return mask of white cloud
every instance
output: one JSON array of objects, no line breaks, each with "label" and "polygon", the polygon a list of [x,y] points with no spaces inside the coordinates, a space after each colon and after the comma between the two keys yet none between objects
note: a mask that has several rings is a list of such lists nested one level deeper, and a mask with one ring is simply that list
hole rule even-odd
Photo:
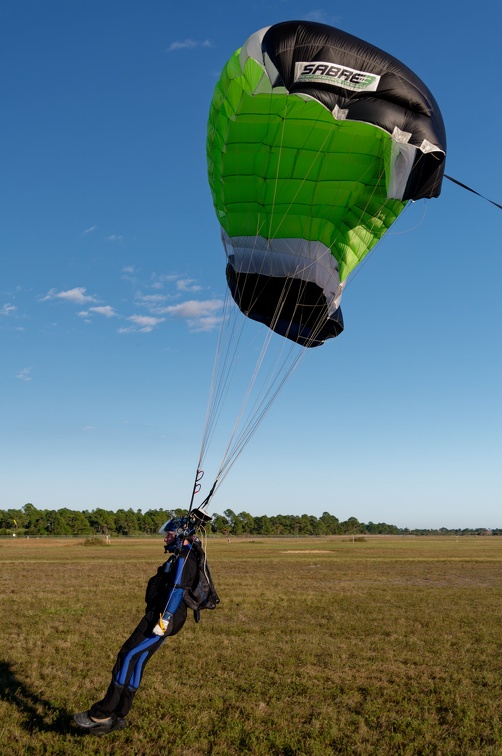
[{"label": "white cloud", "polygon": [[6,302],[0,310],[0,315],[7,316],[7,317],[13,314],[17,309],[17,307]]},{"label": "white cloud", "polygon": [[32,380],[32,378],[30,374],[32,369],[31,367],[27,367],[20,370],[16,377],[20,380],[24,382],[28,382]]},{"label": "white cloud", "polygon": [[151,288],[158,290],[164,288],[165,284],[177,281],[181,277],[176,274],[154,274],[151,278],[151,282],[147,285]]},{"label": "white cloud", "polygon": [[176,287],[178,291],[187,292],[195,292],[200,291],[202,287],[194,283],[193,279],[179,279],[176,283]]},{"label": "white cloud", "polygon": [[105,238],[109,241],[119,241],[123,239],[122,235],[112,234],[108,236]]},{"label": "white cloud", "polygon": [[91,315],[94,313],[101,315],[107,318],[118,317],[118,314],[112,306],[107,305],[103,306],[91,307],[86,310],[78,311],[77,316],[84,319],[86,323],[92,323]]},{"label": "white cloud", "polygon": [[91,233],[97,230],[98,227],[95,225],[92,226],[84,230],[83,233],[84,235],[87,234]]},{"label": "white cloud", "polygon": [[84,318],[88,318],[91,313],[95,313],[109,318],[118,316],[113,307],[107,305],[105,306],[90,307],[88,310],[81,311],[77,313],[78,316]]},{"label": "white cloud", "polygon": [[187,321],[189,326],[192,331],[203,332],[208,332],[213,330],[219,327],[222,321],[222,316],[210,316],[206,317],[202,317],[198,319],[194,320],[190,319]]},{"label": "white cloud", "polygon": [[141,292],[137,292],[134,297],[136,304],[152,309],[158,307],[158,305],[165,302],[169,299],[168,295],[160,294],[154,294],[146,295]]},{"label": "white cloud", "polygon": [[130,283],[136,284],[137,277],[136,279],[137,272],[134,266],[127,266],[122,269],[122,278],[127,281],[132,282]]},{"label": "white cloud", "polygon": [[208,39],[201,41],[194,40],[190,38],[184,40],[180,40],[172,42],[167,49],[169,51],[184,49],[193,49],[199,47],[206,47],[210,48],[213,47],[212,42]]},{"label": "white cloud", "polygon": [[224,305],[223,301],[218,299],[201,301],[192,300],[176,305],[169,306],[159,309],[159,313],[168,315],[179,318],[186,319],[189,327],[193,331],[208,331],[213,330],[218,327],[222,320],[222,316],[218,314],[222,309]]},{"label": "white cloud", "polygon": [[93,312],[104,316],[109,318],[118,316],[113,307],[106,305],[107,306],[90,307],[88,312]]},{"label": "white cloud", "polygon": [[159,323],[164,321],[164,318],[158,318],[149,316],[139,315],[133,315],[127,318],[138,326],[145,327],[153,327]]},{"label": "white cloud", "polygon": [[119,329],[119,333],[141,332],[144,333],[153,331],[151,330],[160,323],[165,321],[165,318],[159,318],[150,316],[138,315],[132,315],[127,318],[127,320],[131,321],[134,325],[127,328],[123,328]]},{"label": "white cloud", "polygon": [[162,314],[167,314],[176,317],[188,319],[207,317],[222,309],[224,304],[223,300],[215,299],[206,301],[191,300],[175,305],[165,307],[161,309]]},{"label": "white cloud", "polygon": [[54,299],[58,299],[80,305],[89,302],[96,302],[97,300],[94,296],[86,294],[87,289],[83,287],[78,287],[65,291],[57,292],[56,289],[51,289],[45,297],[43,297],[41,301],[45,301]]}]

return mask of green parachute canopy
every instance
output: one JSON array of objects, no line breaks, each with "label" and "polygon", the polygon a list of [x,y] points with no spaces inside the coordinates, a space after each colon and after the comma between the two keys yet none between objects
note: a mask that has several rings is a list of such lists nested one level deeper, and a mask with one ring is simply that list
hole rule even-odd
[{"label": "green parachute canopy", "polygon": [[293,21],[263,29],[252,35],[227,63],[216,86],[209,114],[207,149],[209,181],[227,258],[227,280],[232,296],[244,314],[303,346],[316,346],[344,330],[340,302],[345,280],[389,229],[409,200],[439,196],[443,174],[446,142],[442,116],[432,94],[416,75],[392,56],[344,32],[322,24]]}]

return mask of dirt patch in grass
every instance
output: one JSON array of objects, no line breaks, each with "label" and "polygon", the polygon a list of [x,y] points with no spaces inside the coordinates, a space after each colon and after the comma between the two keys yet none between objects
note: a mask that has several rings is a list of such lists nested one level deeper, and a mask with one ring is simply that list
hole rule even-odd
[{"label": "dirt patch in grass", "polygon": [[327,554],[334,553],[333,550],[320,550],[322,549],[315,550],[300,549],[296,550],[286,550],[281,553],[292,554]]}]

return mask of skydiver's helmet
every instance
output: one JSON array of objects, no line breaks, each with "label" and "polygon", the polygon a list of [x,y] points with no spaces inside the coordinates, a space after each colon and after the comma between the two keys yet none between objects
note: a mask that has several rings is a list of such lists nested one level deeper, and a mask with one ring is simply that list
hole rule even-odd
[{"label": "skydiver's helmet", "polygon": [[168,520],[163,524],[159,530],[159,533],[166,536],[168,532],[175,532],[175,537],[165,548],[166,551],[175,551],[181,549],[183,544],[183,541],[195,533],[195,527],[194,523],[190,521],[188,517],[176,517]]},{"label": "skydiver's helmet", "polygon": [[197,509],[192,511],[189,516],[171,518],[162,525],[159,530],[159,534],[166,536],[167,532],[173,532],[177,535],[169,544],[165,546],[165,551],[173,552],[182,548],[184,540],[189,538],[195,534],[197,526],[202,527],[207,523],[211,521],[211,517],[207,513]]}]

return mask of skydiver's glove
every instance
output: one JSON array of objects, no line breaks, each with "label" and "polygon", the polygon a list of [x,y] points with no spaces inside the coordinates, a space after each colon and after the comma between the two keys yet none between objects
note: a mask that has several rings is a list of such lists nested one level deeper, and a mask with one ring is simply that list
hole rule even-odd
[{"label": "skydiver's glove", "polygon": [[167,634],[171,628],[173,615],[167,611],[163,616],[162,613],[159,617],[159,621],[153,629],[153,634],[161,637]]}]

